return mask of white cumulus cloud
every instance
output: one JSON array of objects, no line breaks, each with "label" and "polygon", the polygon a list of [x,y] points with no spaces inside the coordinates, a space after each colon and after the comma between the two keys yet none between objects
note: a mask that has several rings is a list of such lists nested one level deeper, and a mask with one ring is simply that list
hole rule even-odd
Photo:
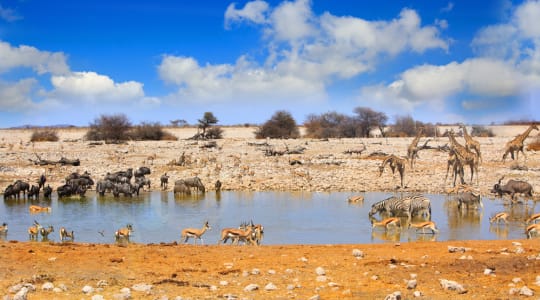
[{"label": "white cumulus cloud", "polygon": [[269,7],[268,3],[264,1],[257,0],[249,2],[241,9],[237,9],[235,3],[231,3],[227,8],[225,14],[225,25],[227,29],[231,23],[236,22],[249,21],[257,24],[261,24],[266,22],[266,14]]},{"label": "white cumulus cloud", "polygon": [[30,68],[39,74],[49,73],[54,74],[63,74],[68,72],[69,68],[66,61],[66,56],[60,52],[55,52],[41,51],[33,47],[24,45],[18,47],[14,47],[7,43],[0,40],[0,74],[9,70],[22,67]]}]

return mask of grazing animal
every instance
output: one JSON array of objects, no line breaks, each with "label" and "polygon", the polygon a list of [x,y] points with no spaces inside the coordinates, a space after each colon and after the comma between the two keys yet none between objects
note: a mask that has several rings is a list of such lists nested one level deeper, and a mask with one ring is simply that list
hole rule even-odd
[{"label": "grazing animal", "polygon": [[8,227],[7,223],[4,222],[2,225],[1,227],[0,225],[0,235],[6,235],[8,231]]},{"label": "grazing animal", "polygon": [[389,155],[389,156],[385,158],[379,167],[379,178],[383,173],[385,167],[388,163],[391,169],[393,175],[394,174],[396,169],[397,169],[400,175],[401,183],[401,188],[403,188],[403,181],[405,173],[406,167],[406,163],[407,159],[398,157],[398,156],[393,155]]},{"label": "grazing animal", "polygon": [[51,212],[51,207],[44,207],[36,205],[31,205],[29,207],[29,211],[32,213]]},{"label": "grazing animal", "polygon": [[151,174],[151,172],[150,168],[146,167],[140,167],[139,169],[135,170],[133,175],[137,178],[138,177],[143,177],[143,176]]},{"label": "grazing animal", "polygon": [[393,217],[389,217],[391,218],[387,218],[379,222],[375,221],[372,221],[372,229],[374,229],[376,227],[384,227],[386,232],[388,229],[389,231],[389,227],[392,226],[397,229],[398,226],[401,226],[401,222],[399,218]]},{"label": "grazing animal", "polygon": [[121,228],[116,231],[115,234],[115,240],[118,241],[122,238],[125,239],[129,240],[130,237],[133,231],[133,228],[131,224],[127,224],[126,227]]},{"label": "grazing animal", "polygon": [[35,219],[34,221],[34,225],[28,228],[29,239],[32,240],[37,240],[38,236],[39,233],[42,228],[42,227]]},{"label": "grazing animal", "polygon": [[421,215],[425,215],[426,218],[430,219],[431,217],[431,200],[426,197],[422,195],[415,195],[404,198],[403,201],[411,200],[410,201],[410,210],[411,216]]},{"label": "grazing animal", "polygon": [[183,179],[175,181],[175,186],[183,183],[185,185],[189,188],[194,188],[198,191],[202,193],[205,193],[205,187],[199,177],[193,177],[191,178]]},{"label": "grazing animal", "polygon": [[162,190],[166,190],[168,186],[168,182],[169,176],[168,177],[167,173],[164,173],[160,178],[160,185],[162,189]]},{"label": "grazing animal", "polygon": [[173,190],[174,194],[180,193],[181,194],[191,195],[191,190],[185,183],[176,181]]},{"label": "grazing animal", "polygon": [[220,180],[217,180],[215,183],[215,190],[216,192],[220,192],[222,187],[222,184]]},{"label": "grazing animal", "polygon": [[534,232],[535,237],[536,236],[537,236],[540,229],[540,224],[532,224],[528,226],[527,225],[525,232],[527,236],[529,239],[532,238]]},{"label": "grazing animal", "polygon": [[532,223],[536,223],[539,219],[540,221],[540,213],[537,213],[530,216],[530,217],[526,219],[525,223],[527,224]]},{"label": "grazing animal", "polygon": [[508,219],[509,215],[507,212],[500,212],[496,214],[489,219],[490,224],[494,223],[495,221],[498,225],[502,220],[504,223],[508,223],[507,217]]},{"label": "grazing animal", "polygon": [[226,228],[222,230],[220,239],[218,242],[219,245],[221,242],[226,243],[229,238],[233,239],[232,240],[233,244],[237,245],[241,240],[246,244],[255,244],[253,237],[253,225],[248,226],[245,222],[240,227],[240,229],[232,228]]},{"label": "grazing animal", "polygon": [[48,240],[48,235],[53,232],[54,232],[54,227],[51,225],[46,228],[41,227],[39,231],[42,237],[43,242],[44,241]]},{"label": "grazing animal", "polygon": [[427,233],[425,231],[426,229],[430,229],[432,234],[438,233],[439,230],[437,229],[436,224],[432,221],[426,221],[428,222],[414,223],[409,223],[409,228],[413,227],[416,228],[416,232],[421,229],[423,234]]},{"label": "grazing animal", "polygon": [[39,197],[39,193],[40,189],[38,186],[34,185],[32,185],[28,193],[28,199],[33,198],[37,199]]},{"label": "grazing animal", "polygon": [[39,179],[38,182],[38,188],[40,189],[44,187],[46,180],[46,178],[44,174],[42,174]]},{"label": "grazing animal", "polygon": [[379,213],[379,214],[386,213],[390,214],[392,216],[398,216],[403,215],[407,216],[408,220],[412,219],[411,218],[411,199],[400,199],[392,196],[386,199],[380,201],[373,204],[369,213],[370,219],[374,214]]},{"label": "grazing animal", "polygon": [[64,227],[61,227],[59,233],[60,237],[60,241],[63,242],[65,242],[63,241],[69,238],[72,241],[74,241],[74,233],[72,230],[71,232],[67,231]]},{"label": "grazing animal", "polygon": [[51,196],[53,189],[49,186],[51,185],[47,185],[47,186],[43,188],[43,194],[44,198],[49,199]]},{"label": "grazing animal", "polygon": [[502,158],[504,162],[505,161],[508,154],[510,153],[512,160],[514,160],[514,152],[516,152],[516,161],[518,158],[519,152],[521,151],[525,158],[526,159],[527,158],[525,153],[523,149],[524,147],[524,141],[529,135],[532,130],[538,130],[538,128],[535,124],[531,124],[527,129],[527,130],[510,141],[506,143],[505,147],[505,151]]},{"label": "grazing animal", "polygon": [[483,208],[483,204],[481,200],[480,194],[475,192],[469,191],[462,193],[458,196],[457,200],[458,202],[457,208],[461,210],[464,207],[468,209],[472,207],[476,209],[481,208]]},{"label": "grazing animal", "polygon": [[513,201],[515,194],[523,194],[527,196],[532,197],[533,190],[532,185],[527,182],[519,180],[509,180],[505,185],[501,185],[501,181],[505,178],[502,176],[499,180],[497,184],[496,183],[490,193],[496,193],[500,198],[505,194],[510,194]]},{"label": "grazing animal", "polygon": [[184,243],[188,243],[187,242],[190,237],[195,239],[194,240],[194,244],[196,244],[196,240],[199,239],[201,242],[201,244],[205,244],[202,238],[202,236],[206,231],[211,229],[210,225],[209,225],[208,221],[206,221],[201,229],[189,228],[183,229],[181,232],[181,237],[184,241]]}]

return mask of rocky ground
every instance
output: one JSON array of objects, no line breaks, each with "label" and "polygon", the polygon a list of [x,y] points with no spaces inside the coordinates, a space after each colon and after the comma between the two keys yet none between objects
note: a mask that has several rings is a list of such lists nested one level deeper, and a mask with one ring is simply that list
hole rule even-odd
[{"label": "rocky ground", "polygon": [[[388,295],[399,291],[404,298],[437,299],[511,299],[538,295],[540,282],[539,272],[540,240],[422,242],[374,245],[278,245],[255,247],[234,246],[142,245],[138,244],[116,245],[65,243],[11,242],[0,242],[0,295],[6,295],[5,299],[125,299],[228,299],[382,299]],[[108,173],[143,166],[151,167],[152,189],[159,189],[159,177],[166,172],[172,181],[198,175],[209,190],[219,178],[225,190],[299,190],[322,191],[391,191],[399,184],[399,178],[386,169],[380,178],[378,172],[382,157],[371,153],[405,155],[412,138],[335,139],[253,140],[253,128],[225,128],[225,139],[217,141],[217,147],[209,147],[209,143],[185,139],[197,133],[195,128],[170,129],[179,141],[133,142],[119,145],[85,142],[83,129],[59,130],[60,142],[29,143],[31,130],[0,130],[0,190],[18,178],[35,183],[40,174],[45,174],[50,185],[55,188],[63,183],[65,177],[72,172],[89,172],[95,180]],[[480,169],[478,188],[484,196],[501,177],[528,180],[536,190],[540,190],[540,160],[537,152],[528,151],[526,160],[520,155],[519,161],[501,161],[504,144],[525,128],[519,128],[494,138],[480,138],[483,159]],[[445,178],[447,153],[436,150],[422,150],[414,170],[408,169],[405,178],[406,192],[443,193],[452,186]],[[32,163],[38,157],[55,161],[61,158],[80,159],[81,166],[39,166]],[[304,147],[303,153],[279,156],[265,156],[265,150],[297,150]],[[428,145],[435,147],[448,143],[447,138],[430,138]],[[183,152],[188,161],[181,167],[170,162],[179,161]],[[360,154],[347,154],[365,148]]]}]

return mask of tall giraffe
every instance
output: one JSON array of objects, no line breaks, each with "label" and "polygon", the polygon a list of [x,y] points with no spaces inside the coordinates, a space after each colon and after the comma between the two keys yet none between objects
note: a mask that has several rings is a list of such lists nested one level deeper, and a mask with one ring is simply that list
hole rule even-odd
[{"label": "tall giraffe", "polygon": [[527,129],[527,130],[510,141],[506,143],[505,149],[505,153],[503,155],[503,160],[504,162],[509,152],[511,155],[512,160],[514,160],[514,151],[516,151],[516,161],[518,158],[519,152],[521,151],[525,157],[525,159],[527,158],[525,153],[523,149],[524,147],[524,141],[528,136],[533,129],[538,131],[538,127],[535,124],[531,124]]},{"label": "tall giraffe", "polygon": [[403,188],[403,181],[405,173],[407,158],[402,158],[392,154],[392,155],[387,156],[383,161],[379,167],[379,175],[380,177],[383,173],[385,167],[388,163],[391,169],[392,173],[393,174],[394,174],[396,169],[397,169],[400,175],[401,183],[401,188]]},{"label": "tall giraffe", "polygon": [[477,184],[479,183],[478,169],[479,161],[478,155],[468,150],[455,139],[454,133],[455,132],[451,131],[447,133],[454,153],[462,166],[469,165],[471,173],[471,185],[473,180],[475,171],[476,172]]},{"label": "tall giraffe", "polygon": [[468,150],[472,150],[471,149],[475,151],[479,158],[479,160],[482,160],[481,156],[480,147],[480,143],[472,138],[471,134],[470,136],[465,125],[460,125],[460,127],[463,131],[463,133],[465,141],[465,146]]},{"label": "tall giraffe", "polygon": [[411,143],[408,147],[407,152],[407,157],[410,163],[411,169],[414,167],[414,163],[416,158],[418,158],[418,151],[419,151],[418,147],[418,143],[420,139],[424,132],[423,127],[420,127],[415,137]]}]

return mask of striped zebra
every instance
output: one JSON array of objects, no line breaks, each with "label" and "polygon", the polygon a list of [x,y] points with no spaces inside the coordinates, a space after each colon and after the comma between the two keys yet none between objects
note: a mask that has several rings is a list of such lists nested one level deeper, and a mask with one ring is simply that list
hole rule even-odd
[{"label": "striped zebra", "polygon": [[410,199],[410,208],[411,216],[415,216],[417,215],[424,216],[424,214],[427,219],[431,219],[431,204],[430,199],[422,195],[415,195],[404,198],[403,200]]},{"label": "striped zebra", "polygon": [[373,204],[369,213],[370,218],[377,213],[381,214],[386,213],[390,214],[392,216],[401,216],[405,215],[410,221],[411,217],[411,200],[406,198],[407,199],[400,199],[393,196]]}]

